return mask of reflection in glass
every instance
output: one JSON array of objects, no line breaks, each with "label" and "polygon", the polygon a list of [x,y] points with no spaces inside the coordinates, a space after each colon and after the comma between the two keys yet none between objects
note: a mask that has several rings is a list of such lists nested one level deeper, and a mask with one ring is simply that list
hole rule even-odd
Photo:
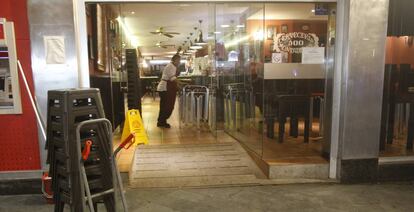
[{"label": "reflection in glass", "polygon": [[391,0],[389,6],[388,36],[386,39],[386,50],[384,83],[381,127],[380,140],[380,156],[384,157],[403,156],[410,156],[414,155],[413,147],[414,139],[414,59],[413,36],[412,25],[410,25],[412,19],[411,16],[413,5],[411,1],[401,1]]},{"label": "reflection in glass", "polygon": [[[262,155],[262,140],[263,132],[262,109],[262,105],[263,81],[262,70],[263,34],[263,4],[217,4],[216,9],[216,65],[221,81],[220,85],[223,95],[224,117],[224,130],[241,142],[258,155]],[[259,24],[252,26],[249,19],[253,17]]]}]

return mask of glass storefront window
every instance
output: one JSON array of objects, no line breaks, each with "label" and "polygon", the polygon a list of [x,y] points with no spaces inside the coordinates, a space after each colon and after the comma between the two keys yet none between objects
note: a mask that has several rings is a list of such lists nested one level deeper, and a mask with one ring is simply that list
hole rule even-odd
[{"label": "glass storefront window", "polygon": [[380,140],[380,156],[388,157],[391,156],[405,156],[414,155],[413,151],[414,129],[414,57],[413,39],[414,35],[412,21],[412,8],[414,8],[414,2],[403,0],[390,0],[388,27],[388,36],[386,40],[386,59],[385,64],[384,87],[382,113],[382,118]]},{"label": "glass storefront window", "polygon": [[[212,132],[216,141],[225,140],[229,135],[237,140],[249,151],[267,162],[314,157],[320,159],[323,151],[329,153],[329,144],[324,135],[325,129],[324,125],[326,105],[326,96],[332,93],[326,87],[326,74],[333,71],[333,59],[335,31],[335,3],[238,3],[150,4],[152,3],[124,4],[115,8],[125,23],[141,43],[138,49],[140,73],[143,84],[150,88],[154,83],[144,83],[154,79],[158,80],[162,69],[179,48],[183,61],[179,68],[181,75],[177,77],[183,84],[181,89],[188,84],[209,88],[208,100],[202,100],[197,92],[194,92],[195,101],[208,101],[199,115],[194,113],[200,109],[191,110],[198,102],[184,102],[183,91],[179,95],[177,108],[180,130],[207,133]],[[109,39],[111,54],[118,57],[123,65],[122,50],[131,44],[127,41],[128,33],[119,26],[118,39]],[[173,26],[164,25],[172,18],[172,13],[159,15],[157,20],[149,22],[139,22],[149,9],[173,12],[176,21]],[[118,17],[110,17],[110,22],[119,23]],[[194,122],[196,114],[204,118],[199,122]],[[160,32],[173,32],[172,36],[167,36]],[[197,12],[197,19],[190,18]],[[110,29],[107,37],[112,38]],[[205,45],[198,45],[201,39]],[[208,125],[204,129],[198,125]],[[164,136],[159,136],[162,144]],[[200,135],[200,140],[206,139]]]},{"label": "glass storefront window", "polygon": [[323,136],[324,130],[326,90],[326,74],[333,71],[333,60],[335,29],[335,14],[336,4],[294,3],[268,3],[264,4],[216,4],[216,67],[220,76],[224,103],[224,129],[248,148],[266,161],[280,161],[298,158],[315,157],[319,161],[327,162],[320,155],[329,153],[329,141],[325,141]]},{"label": "glass storefront window", "polygon": [[328,44],[327,39],[335,37],[335,13],[336,3],[268,3],[265,7],[263,60],[263,109],[264,113],[263,160],[269,163],[303,162],[310,163],[328,163],[321,155],[329,153],[326,143],[330,143],[323,137],[324,131],[326,88],[326,74],[333,69],[333,57],[334,46]]}]

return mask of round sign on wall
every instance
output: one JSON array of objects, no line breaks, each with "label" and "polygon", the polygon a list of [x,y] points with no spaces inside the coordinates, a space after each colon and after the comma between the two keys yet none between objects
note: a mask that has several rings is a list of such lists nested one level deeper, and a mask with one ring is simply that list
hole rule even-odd
[{"label": "round sign on wall", "polygon": [[294,32],[290,33],[283,33],[277,34],[274,39],[274,43],[275,43],[273,50],[277,52],[299,53],[301,53],[303,47],[318,47],[319,38],[313,33]]}]

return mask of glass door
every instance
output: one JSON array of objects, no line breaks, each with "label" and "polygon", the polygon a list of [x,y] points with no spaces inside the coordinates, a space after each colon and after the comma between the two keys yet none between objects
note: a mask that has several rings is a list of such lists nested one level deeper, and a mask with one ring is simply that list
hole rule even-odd
[{"label": "glass door", "polygon": [[216,5],[216,27],[214,32],[216,41],[215,50],[215,60],[218,99],[217,104],[218,115],[217,124],[222,129],[258,155],[262,155],[263,123],[262,105],[263,85],[263,45],[264,31],[263,29],[264,5],[260,3],[249,4],[249,3],[220,3]]}]

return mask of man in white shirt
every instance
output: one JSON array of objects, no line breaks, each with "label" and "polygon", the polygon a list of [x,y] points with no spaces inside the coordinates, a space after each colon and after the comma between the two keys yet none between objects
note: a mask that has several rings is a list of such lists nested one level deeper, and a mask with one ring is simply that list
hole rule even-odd
[{"label": "man in white shirt", "polygon": [[173,111],[176,97],[176,93],[178,89],[176,81],[177,71],[177,67],[179,66],[181,58],[177,53],[172,58],[170,63],[163,69],[161,78],[160,82],[157,87],[157,91],[159,92],[160,100],[160,107],[157,125],[158,127],[167,128],[171,127],[167,122],[167,120],[171,115]]}]

